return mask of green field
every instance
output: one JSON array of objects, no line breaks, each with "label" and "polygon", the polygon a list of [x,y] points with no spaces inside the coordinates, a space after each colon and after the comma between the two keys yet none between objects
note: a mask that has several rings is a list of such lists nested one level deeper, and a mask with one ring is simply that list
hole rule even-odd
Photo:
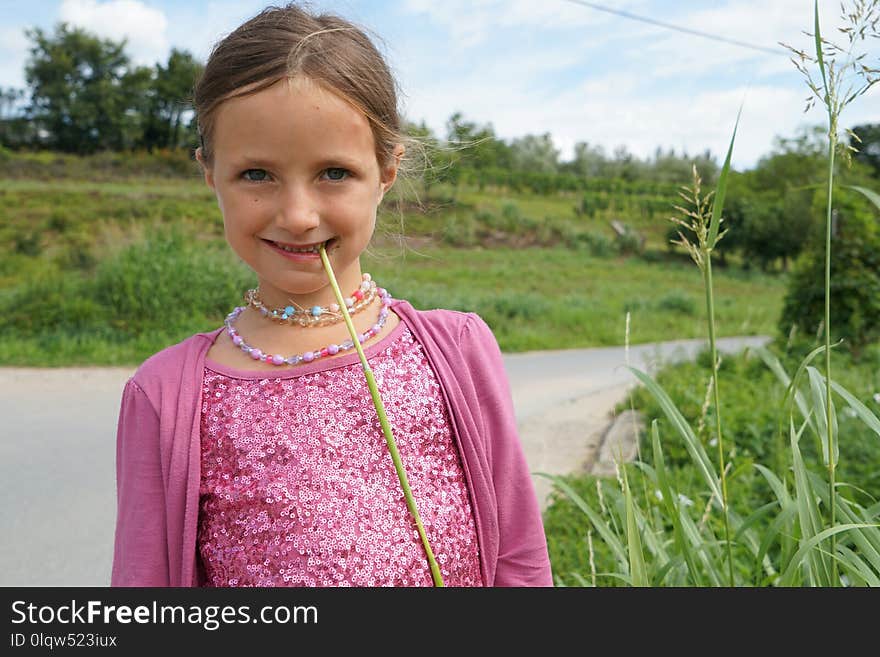
[{"label": "green field", "polygon": [[[91,182],[62,177],[52,180],[8,178],[0,180],[0,331],[0,363],[7,365],[134,365],[162,347],[198,331],[214,329],[255,280],[224,243],[220,215],[213,195],[194,174],[178,178],[128,177]],[[361,265],[398,298],[407,298],[417,308],[443,307],[479,313],[493,329],[505,352],[624,344],[626,312],[631,312],[631,343],[705,336],[705,299],[698,270],[681,254],[670,251],[663,242],[666,219],[635,216],[629,221],[647,236],[647,249],[641,257],[619,251],[607,221],[614,204],[603,215],[585,219],[574,212],[572,195],[539,196],[491,190],[432,188],[430,197],[421,196],[421,210],[408,198],[405,211],[384,210],[373,246],[364,256]],[[731,268],[716,271],[716,309],[719,335],[773,334],[785,289],[785,276]]]}]

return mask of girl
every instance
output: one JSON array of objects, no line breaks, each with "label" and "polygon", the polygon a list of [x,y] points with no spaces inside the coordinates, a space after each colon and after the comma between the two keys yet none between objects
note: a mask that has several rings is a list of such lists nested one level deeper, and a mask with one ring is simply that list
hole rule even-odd
[{"label": "girl", "polygon": [[538,504],[519,440],[501,354],[491,330],[477,314],[443,310],[420,311],[392,296],[361,271],[359,257],[370,242],[380,201],[394,182],[405,155],[393,79],[382,57],[361,30],[334,15],[311,15],[292,5],[264,10],[216,44],[193,94],[202,143],[196,154],[208,186],[215,192],[230,247],[255,272],[258,285],[216,330],[195,335],[148,358],[124,386],[117,435],[118,512],[111,586],[431,586],[432,579],[426,554],[407,506],[352,342],[317,249],[324,246],[366,354],[375,377],[426,534],[447,586],[552,586],[550,567]]}]

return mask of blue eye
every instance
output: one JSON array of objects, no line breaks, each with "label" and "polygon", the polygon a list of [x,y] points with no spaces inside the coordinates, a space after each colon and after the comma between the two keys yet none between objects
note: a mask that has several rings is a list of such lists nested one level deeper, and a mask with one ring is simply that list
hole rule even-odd
[{"label": "blue eye", "polygon": [[[327,173],[330,180],[337,181],[341,181],[345,179],[350,173],[347,169],[336,167],[325,169],[325,173]],[[335,177],[332,175],[330,175],[330,172],[340,172],[346,177]]]},{"label": "blue eye", "polygon": [[[261,169],[248,169],[241,174],[247,180],[253,182],[260,182],[264,181],[268,179],[268,175],[266,171]],[[258,174],[250,178],[249,174]]]}]

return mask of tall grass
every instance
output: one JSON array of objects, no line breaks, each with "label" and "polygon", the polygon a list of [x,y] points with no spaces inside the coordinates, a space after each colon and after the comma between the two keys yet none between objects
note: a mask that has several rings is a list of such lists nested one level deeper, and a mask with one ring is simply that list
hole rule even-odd
[{"label": "tall grass", "polygon": [[[758,463],[734,466],[735,445],[726,453],[723,439],[718,359],[715,345],[714,302],[711,261],[713,249],[725,232],[719,232],[735,131],[714,193],[702,197],[698,173],[684,196],[691,207],[678,207],[684,218],[673,219],[696,234],[696,243],[689,242],[681,233],[679,243],[686,248],[702,273],[706,297],[714,423],[712,443],[718,446],[717,470],[694,431],[665,390],[645,372],[629,368],[659,403],[669,424],[683,442],[708,493],[708,503],[697,521],[694,514],[700,508],[676,490],[674,474],[665,465],[659,420],[652,420],[650,435],[653,466],[639,459],[632,465],[618,464],[617,486],[596,481],[599,506],[598,512],[563,478],[545,475],[579,508],[605,543],[617,570],[601,574],[629,585],[717,586],[764,585],[791,586],[880,586],[880,506],[867,490],[868,507],[840,495],[845,483],[836,481],[838,422],[832,392],[880,440],[880,420],[856,397],[831,377],[831,349],[830,338],[830,268],[834,165],[840,111],[877,81],[877,71],[864,65],[853,49],[867,37],[878,37],[879,2],[857,1],[852,9],[842,8],[849,48],[840,48],[821,37],[817,1],[814,6],[815,57],[794,49],[796,66],[806,77],[811,90],[828,112],[828,193],[826,213],[825,343],[802,358],[793,377],[767,348],[756,351],[786,390],[779,412],[779,439],[787,432],[790,467],[772,469]],[[753,468],[764,478],[773,495],[744,517],[731,506],[727,482]],[[807,469],[799,443],[807,429],[819,441],[827,470],[827,481]],[[628,472],[641,477],[646,489],[653,490],[660,504],[652,505],[646,494],[644,510],[635,501]],[[817,64],[822,84],[813,83],[806,62]],[[824,353],[825,375],[809,363]],[[875,192],[860,189],[879,206]],[[580,573],[574,580],[588,586],[588,580]],[[590,541],[590,564],[594,563]]]},{"label": "tall grass", "polygon": [[[830,330],[830,281],[833,189],[835,156],[838,146],[839,118],[843,109],[877,82],[880,71],[868,67],[862,61],[864,56],[855,52],[855,47],[867,37],[877,37],[877,23],[880,18],[880,9],[876,1],[857,0],[852,12],[848,14],[840,5],[848,24],[840,30],[847,38],[847,45],[843,47],[821,37],[818,4],[818,0],[814,4],[814,28],[815,58],[787,45],[796,57],[792,61],[803,75],[812,94],[806,108],[818,101],[824,106],[828,120],[828,160],[825,253],[825,305],[824,309],[825,365],[825,390],[817,389],[825,401],[824,418],[833,418],[831,389]],[[836,505],[833,493],[835,486],[835,473],[838,450],[835,443],[834,422],[826,421],[823,441],[829,475],[830,507],[830,524],[835,525]],[[815,64],[819,73],[819,80],[815,81],[808,64]],[[837,534],[831,534],[833,554]],[[832,563],[833,575],[837,574],[837,562]]]}]

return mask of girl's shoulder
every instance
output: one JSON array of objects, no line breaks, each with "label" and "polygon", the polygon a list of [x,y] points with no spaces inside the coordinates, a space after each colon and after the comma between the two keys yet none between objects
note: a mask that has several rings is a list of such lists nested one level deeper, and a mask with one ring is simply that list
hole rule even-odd
[{"label": "girl's shoulder", "polygon": [[195,379],[199,374],[196,367],[198,361],[207,351],[222,328],[218,328],[212,331],[194,334],[175,344],[165,348],[147,358],[137,369],[130,379],[149,395],[171,386],[181,388],[188,384],[187,377],[191,376]]},{"label": "girl's shoulder", "polygon": [[488,327],[482,318],[476,313],[441,308],[425,309],[416,309],[406,300],[397,300],[392,306],[393,310],[409,324],[417,324],[419,328],[453,334],[459,337],[467,330],[475,328],[480,329]]},{"label": "girl's shoulder", "polygon": [[476,348],[490,347],[494,350],[498,349],[497,342],[491,329],[478,313],[438,308],[422,310],[415,309],[408,301],[398,301],[391,307],[407,324],[421,335],[427,334],[436,341],[461,348],[474,344]]}]

